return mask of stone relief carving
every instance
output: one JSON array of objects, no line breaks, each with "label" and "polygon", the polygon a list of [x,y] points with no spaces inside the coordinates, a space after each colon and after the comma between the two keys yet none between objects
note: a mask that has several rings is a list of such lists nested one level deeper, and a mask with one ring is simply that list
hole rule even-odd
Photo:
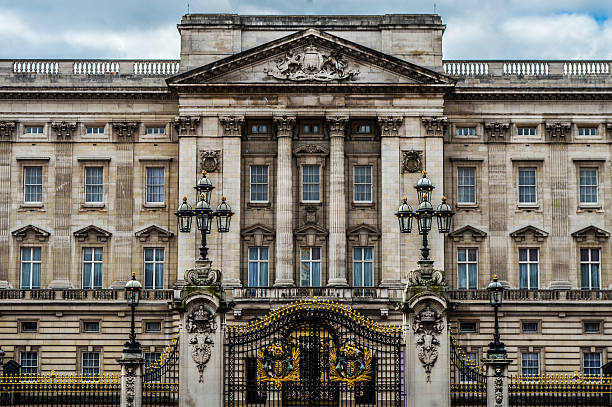
[{"label": "stone relief carving", "polygon": [[277,137],[292,137],[294,130],[296,121],[296,117],[290,116],[282,116],[278,117],[273,117],[273,121],[275,125]]},{"label": "stone relief carving", "polygon": [[119,138],[131,138],[138,128],[138,123],[134,122],[118,122],[112,124],[113,131],[116,133]]},{"label": "stone relief carving", "polygon": [[430,382],[431,371],[438,357],[439,353],[438,348],[440,344],[438,337],[442,333],[444,326],[441,315],[428,305],[416,315],[412,327],[415,334],[416,340],[417,355],[425,371],[427,382]]},{"label": "stone relief carving", "polygon": [[498,368],[495,369],[494,389],[495,407],[503,407],[503,401],[504,397],[503,390],[503,383],[502,370]]},{"label": "stone relief carving", "polygon": [[432,136],[444,136],[445,133],[448,126],[448,121],[446,117],[432,117],[430,118],[421,118],[421,122],[425,128],[427,135]]},{"label": "stone relief carving", "polygon": [[59,139],[69,140],[72,136],[72,134],[76,129],[77,125],[76,122],[70,122],[63,121],[59,122],[52,122],[51,126],[52,130],[56,132],[56,137]]},{"label": "stone relief carving", "polygon": [[16,122],[12,122],[0,121],[0,139],[6,139],[10,140],[14,131],[15,131],[16,126]]},{"label": "stone relief carving", "polygon": [[396,137],[399,135],[399,131],[400,127],[403,122],[403,117],[378,117],[378,123],[381,129],[381,136],[391,136]]},{"label": "stone relief carving", "polygon": [[189,314],[186,320],[186,327],[189,337],[189,342],[191,346],[191,350],[192,358],[196,364],[199,374],[199,382],[203,382],[203,375],[204,369],[211,357],[214,344],[213,335],[217,328],[214,314],[202,305]]},{"label": "stone relief carving", "polygon": [[316,47],[311,44],[305,48],[303,52],[288,51],[284,57],[276,61],[274,66],[270,68],[264,68],[264,72],[277,79],[295,81],[318,81],[322,82],[339,81],[348,79],[352,79],[359,74],[359,70],[354,70],[348,69],[348,63],[338,51],[333,52],[328,55],[321,53]]},{"label": "stone relief carving", "polygon": [[335,116],[333,117],[326,117],[326,121],[329,131],[331,137],[337,136],[344,137],[346,130],[346,126],[349,120],[348,116]]},{"label": "stone relief carving", "polygon": [[485,123],[484,127],[489,139],[494,140],[499,139],[497,140],[502,140],[505,136],[505,135],[509,128],[509,123],[489,122],[490,123]]},{"label": "stone relief carving", "polygon": [[126,366],[126,407],[134,407],[135,395],[136,366]]},{"label": "stone relief carving", "polygon": [[219,150],[200,150],[200,167],[208,173],[212,173],[217,171],[220,169],[220,165],[221,151]]},{"label": "stone relief carving", "polygon": [[184,277],[188,284],[201,287],[208,286],[218,285],[221,280],[221,274],[220,270],[214,269],[210,267],[210,264],[204,264],[204,265],[189,269],[185,271]]},{"label": "stone relief carving", "polygon": [[420,172],[422,169],[422,151],[411,150],[409,151],[402,151],[402,172],[407,172],[411,173]]},{"label": "stone relief carving", "polygon": [[318,145],[310,144],[306,144],[308,145],[303,145],[299,147],[294,150],[294,154],[310,154],[325,155],[329,154],[329,151],[323,147]]},{"label": "stone relief carving", "polygon": [[444,284],[444,273],[440,270],[433,269],[433,262],[427,261],[420,261],[425,264],[420,264],[419,268],[412,270],[408,273],[408,287],[415,286],[431,287],[435,286],[439,286]]},{"label": "stone relief carving", "polygon": [[566,136],[569,135],[571,127],[570,123],[556,122],[554,123],[545,123],[545,127],[551,141],[564,141]]},{"label": "stone relief carving", "polygon": [[195,134],[196,130],[199,125],[201,120],[199,116],[179,116],[174,119],[173,125],[177,131],[181,134]]}]

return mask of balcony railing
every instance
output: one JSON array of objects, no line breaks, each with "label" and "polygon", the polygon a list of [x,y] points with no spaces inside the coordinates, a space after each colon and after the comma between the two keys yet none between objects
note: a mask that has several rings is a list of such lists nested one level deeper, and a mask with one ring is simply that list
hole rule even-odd
[{"label": "balcony railing", "polygon": [[[588,301],[595,300],[608,301],[612,300],[612,290],[580,290],[576,289],[564,290],[552,290],[548,289],[534,290],[508,289],[503,292],[504,300],[513,301]],[[448,290],[447,294],[450,300],[461,301],[489,301],[489,295],[486,289],[470,290],[458,290]]]},{"label": "balcony railing", "polygon": [[7,71],[17,75],[76,75],[80,76],[91,75],[119,75],[126,74],[138,76],[158,76],[167,77],[178,73],[180,68],[179,60],[0,60],[0,72]]},{"label": "balcony railing", "polygon": [[605,76],[609,76],[612,68],[612,61],[601,60],[587,61],[570,61],[520,60],[498,61],[492,60],[488,61],[466,60],[445,60],[443,64],[444,73],[450,76],[461,78],[476,77],[507,77],[526,76],[543,78],[552,77]]},{"label": "balcony railing", "polygon": [[240,299],[281,300],[288,300],[303,299],[317,297],[322,299],[339,300],[396,300],[398,301],[402,299],[403,289],[399,288],[375,287],[244,287],[232,289],[233,299]]},{"label": "balcony railing", "polygon": [[[92,290],[84,289],[68,289],[64,290],[44,289],[34,289],[30,290],[22,289],[7,289],[5,290],[0,290],[0,300],[29,300],[52,301],[60,300],[69,301],[125,301],[125,292],[121,289],[96,289]],[[141,300],[146,301],[169,301],[173,299],[174,294],[174,290],[143,290],[141,294]]]}]

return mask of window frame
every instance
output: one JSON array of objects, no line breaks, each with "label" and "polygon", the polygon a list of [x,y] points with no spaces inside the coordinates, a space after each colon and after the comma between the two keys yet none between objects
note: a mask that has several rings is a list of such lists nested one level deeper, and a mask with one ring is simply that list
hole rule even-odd
[{"label": "window frame", "polygon": [[[104,285],[104,248],[99,246],[82,246],[81,249],[81,285],[82,289],[95,290],[102,289]],[[85,266],[86,262],[85,258],[85,250],[90,249],[92,250],[91,260],[86,263],[91,263],[91,287],[85,287]],[[101,264],[101,279],[100,285],[98,288],[95,284],[95,264]],[[98,248],[101,252],[100,260],[95,260],[95,253]]]},{"label": "window frame", "polygon": [[[539,376],[541,372],[541,362],[540,364],[541,355],[539,350],[533,350],[531,351],[521,351],[521,360],[520,358],[521,363],[520,367],[521,375],[525,377],[535,378]],[[531,373],[526,373],[523,371],[527,368],[528,369],[534,369],[534,366],[525,366],[525,362],[533,362],[534,360],[538,364],[535,367],[537,370],[535,374]],[[535,355],[535,359],[527,360],[526,361],[525,356],[532,356]]]},{"label": "window frame", "polygon": [[[84,205],[100,205],[104,204],[105,200],[105,191],[104,184],[105,186],[104,178],[104,165],[84,165],[83,168],[83,199]],[[101,170],[101,178],[101,183],[92,184],[88,184],[88,170],[92,170],[94,169]],[[88,199],[88,194],[87,190],[88,186],[96,187],[97,188],[101,188],[101,192],[96,192],[100,197],[102,199],[95,201],[94,200],[90,201]]]},{"label": "window frame", "polygon": [[[578,203],[579,207],[600,207],[600,195],[599,191],[600,187],[600,170],[599,166],[594,166],[580,165],[578,168]],[[583,170],[594,170],[596,183],[595,185],[583,185],[582,180],[582,174]],[[596,202],[586,202],[582,200],[582,192],[583,188],[595,188]]]},{"label": "window frame", "polygon": [[[539,197],[538,190],[538,167],[534,165],[532,166],[524,166],[522,165],[517,168],[517,202],[519,207],[534,207],[538,206],[538,201]],[[527,171],[532,169],[534,173],[534,185],[521,184],[521,171]],[[521,186],[528,188],[533,188],[535,193],[533,201],[521,201]]]},{"label": "window frame", "polygon": [[[144,135],[149,136],[154,136],[152,137],[159,136],[157,137],[165,136],[166,134],[166,126],[158,126],[152,125],[150,126],[145,126],[145,128]],[[158,130],[157,132],[153,131],[154,130]],[[150,132],[148,130],[153,130]]]},{"label": "window frame", "polygon": [[[85,125],[85,129],[84,133],[89,136],[92,137],[104,135],[106,134],[106,130],[104,125],[100,126],[101,125]],[[102,131],[99,130],[101,129]]]},{"label": "window frame", "polygon": [[[22,203],[28,205],[42,205],[44,197],[44,191],[43,184],[44,172],[43,165],[23,165],[23,188]],[[40,183],[32,183],[28,184],[26,178],[27,178],[26,174],[29,169],[40,169]],[[26,200],[27,193],[26,190],[29,187],[27,186],[40,188],[40,200]]]},{"label": "window frame", "polygon": [[[251,163],[249,166],[249,202],[252,203],[261,204],[265,203],[266,204],[270,202],[270,166],[267,164],[255,164]],[[266,186],[265,191],[266,200],[253,200],[253,185],[264,185],[263,183],[253,182],[253,167],[265,167],[266,169],[265,175],[266,179],[265,186]]]},{"label": "window frame", "polygon": [[[582,353],[582,367],[582,371],[585,376],[597,376],[601,375],[603,363],[603,352],[598,349],[594,351],[590,350],[583,350]],[[595,354],[599,356],[599,367],[588,367],[588,369],[597,369],[599,372],[593,375],[587,373],[587,365],[586,367],[587,359],[587,355],[595,355]]]},{"label": "window frame", "polygon": [[[529,320],[522,320],[521,323],[521,334],[536,334],[541,332],[541,321]],[[536,330],[532,331],[525,330],[525,325],[527,324],[535,324]]]},{"label": "window frame", "polygon": [[[82,321],[81,322],[81,332],[84,333],[100,333],[101,330],[100,325],[100,321],[98,320],[84,320]],[[97,328],[96,330],[87,329],[87,324],[96,324]]]},{"label": "window frame", "polygon": [[[323,253],[323,248],[319,246],[310,246],[308,247],[301,247],[299,253],[300,257],[300,272],[299,277],[300,287],[322,287],[323,285],[322,265],[323,265],[322,257]],[[318,269],[319,275],[319,285],[313,285],[313,265],[318,263],[319,267]],[[305,264],[309,265],[308,266],[309,276],[308,285],[303,285],[302,270]],[[313,250],[319,249],[319,259],[313,259]],[[304,259],[302,255],[307,249],[309,255],[308,259]]]},{"label": "window frame", "polygon": [[[144,205],[147,206],[165,206],[166,202],[166,166],[162,165],[145,165],[144,172],[145,181],[144,200],[145,200]],[[149,171],[154,169],[162,171],[161,195],[162,199],[161,201],[155,201],[149,200],[149,187],[160,188],[160,184],[149,184],[150,176]],[[156,193],[159,194],[159,192]]]},{"label": "window frame", "polygon": [[[19,246],[20,264],[19,276],[20,282],[20,288],[28,290],[36,289],[40,289],[42,286],[42,264],[43,250],[42,246]],[[23,271],[24,263],[29,264],[29,287],[23,285]],[[39,283],[37,287],[33,285],[33,266],[36,264],[40,264],[38,272],[39,274],[38,279]],[[24,261],[23,256],[24,250],[30,250],[30,260]],[[39,249],[40,253],[40,260],[34,260],[34,249]]]},{"label": "window frame", "polygon": [[[475,334],[479,332],[479,325],[477,320],[460,320],[458,323],[458,332],[461,334],[470,334],[474,333]],[[473,324],[475,329],[471,330],[462,329],[464,325],[465,324]]]},{"label": "window frame", "polygon": [[[18,328],[19,326],[18,332],[21,333],[27,334],[38,333],[39,329],[39,321],[37,320],[33,320],[29,319],[27,320],[19,320],[18,323]],[[29,324],[28,323],[32,324],[31,323],[35,324],[35,329],[31,330],[28,330],[24,329],[24,324]]]},{"label": "window frame", "polygon": [[[540,285],[540,276],[541,272],[540,261],[541,260],[540,249],[539,247],[518,247],[518,277],[519,281],[518,285],[519,289],[531,290],[535,290],[539,289]],[[521,287],[521,264],[527,264],[527,277],[528,287]],[[531,284],[531,265],[537,265],[537,286],[532,288]],[[520,260],[520,254],[521,250],[527,250],[527,260],[523,261]],[[537,256],[537,261],[530,260],[531,250],[536,250]]]},{"label": "window frame", "polygon": [[[599,320],[595,321],[585,320],[587,321],[583,321],[583,333],[588,334],[600,334],[602,333],[602,329],[603,321]],[[597,324],[598,329],[595,331],[591,330],[587,330],[587,324]]]},{"label": "window frame", "polygon": [[[368,164],[366,165],[362,165],[354,164],[353,167],[353,202],[357,204],[369,204],[373,202],[373,186],[374,170],[373,166]],[[369,183],[357,183],[357,168],[369,168]],[[356,196],[357,194],[357,185],[364,185],[369,186],[369,199],[363,200],[358,200]]]},{"label": "window frame", "polygon": [[[161,320],[147,320],[143,321],[143,332],[146,333],[161,333],[163,330],[163,325]],[[149,329],[149,324],[159,324],[159,328],[160,329],[156,330]]]},{"label": "window frame", "polygon": [[[457,179],[457,206],[476,206],[478,203],[478,199],[477,195],[478,191],[478,182],[477,178],[478,174],[478,169],[476,166],[460,165],[456,167]],[[473,169],[473,185],[461,185],[460,182],[461,178],[459,172],[462,170],[466,170],[469,169]],[[460,201],[460,188],[472,188],[474,200],[472,201]]]},{"label": "window frame", "polygon": [[[462,125],[460,126],[455,126],[455,137],[461,138],[476,137],[478,136],[476,126]],[[462,131],[466,129],[470,130],[473,130],[472,134],[469,134],[470,132],[469,130],[467,134],[460,134],[460,132],[465,133]]]},{"label": "window frame", "polygon": [[[520,125],[516,125],[516,130],[515,135],[518,137],[538,137],[538,125],[526,125],[522,124]],[[524,129],[529,129],[529,134],[521,134],[519,133],[524,133]],[[531,134],[531,129],[533,129],[533,134]]]},{"label": "window frame", "polygon": [[[156,247],[143,247],[143,288],[147,290],[155,290],[164,289],[165,285],[166,269],[165,265],[166,259],[166,252],[165,247],[154,246]],[[153,267],[152,286],[147,286],[147,265],[152,263]],[[162,271],[161,282],[161,287],[158,287],[157,282],[158,280],[157,275],[158,271],[156,266],[161,264]],[[153,251],[153,260],[146,261],[148,249]],[[157,260],[157,255],[158,251],[161,251],[163,258],[162,260]]]},{"label": "window frame", "polygon": [[[92,350],[94,351],[84,350],[81,353],[81,374],[84,376],[89,376],[93,377],[100,376],[102,372],[102,355],[100,351]],[[97,355],[97,367],[85,366],[85,355]],[[97,373],[85,373],[86,369],[97,369]]]},{"label": "window frame", "polygon": [[[593,137],[591,138],[599,137],[599,132],[598,125],[578,125],[577,128],[576,135],[579,137]],[[588,129],[589,130],[588,134],[580,134],[581,132],[583,133],[587,133],[584,131]],[[592,134],[591,130],[595,130],[594,134]]]},{"label": "window frame", "polygon": [[[40,366],[39,359],[39,350],[20,350],[19,354],[20,374],[23,375],[38,375]],[[34,360],[36,363],[32,366],[25,366],[24,359],[24,354],[34,354],[36,357],[28,359],[31,361]],[[28,369],[35,368],[35,372],[23,372],[24,368]]]},{"label": "window frame", "polygon": [[[352,279],[354,287],[374,287],[375,285],[374,276],[375,278],[375,258],[374,260],[375,251],[373,246],[352,246]],[[370,270],[371,274],[370,279],[371,281],[371,285],[366,285],[365,282],[366,281],[365,274],[365,267],[368,263],[370,266]],[[361,265],[361,281],[358,285],[355,276],[355,265]],[[365,254],[367,248],[371,251],[371,259],[365,259]],[[361,255],[361,259],[356,259],[355,257],[356,251],[360,251]]]},{"label": "window frame", "polygon": [[[580,290],[602,290],[602,271],[601,273],[602,265],[602,247],[579,247],[578,257],[580,278]],[[599,285],[597,288],[593,288],[592,275],[592,266],[597,264],[598,268],[598,276],[597,276]],[[583,279],[582,266],[587,265],[589,269],[588,276],[589,274],[589,281],[588,288],[585,288]],[[592,254],[595,249],[598,253],[598,258],[599,258],[597,262],[592,261]],[[583,262],[582,257],[583,250],[588,252],[588,260]]]},{"label": "window frame", "polygon": [[[479,269],[479,247],[457,247],[456,256],[457,280],[457,289],[467,290],[478,289]],[[476,287],[470,287],[469,280],[469,264],[476,264],[476,274],[475,279],[476,283]],[[466,288],[460,287],[459,281],[460,282],[459,271],[462,264],[466,265],[465,271],[466,273],[465,277],[466,279]],[[474,250],[476,253],[476,261],[469,261],[469,251]],[[460,262],[459,255],[461,250],[465,250],[465,260]]]},{"label": "window frame", "polygon": [[[322,193],[321,189],[322,177],[322,167],[319,163],[315,164],[305,163],[300,166],[301,178],[301,183],[300,181],[301,189],[301,203],[322,203],[321,197]],[[305,175],[305,167],[314,168],[318,168],[318,181],[316,184],[318,188],[317,193],[318,197],[319,198],[315,200],[311,199],[304,199],[306,191],[305,185],[315,185],[315,183],[310,183],[306,184],[304,179]]]},{"label": "window frame", "polygon": [[[45,126],[43,125],[24,125],[23,131],[23,135],[37,137],[35,136],[40,136],[44,135],[45,131]],[[29,129],[37,129],[37,131],[35,132],[28,132]]]},{"label": "window frame", "polygon": [[[270,247],[266,246],[247,246],[247,287],[268,287],[270,284]],[[256,264],[257,268],[257,285],[251,285],[252,276],[251,271],[251,264]],[[261,283],[262,272],[261,267],[262,264],[266,264],[267,268],[266,275],[267,282],[264,286]],[[257,250],[257,259],[251,259],[251,250]],[[266,259],[262,259],[262,248],[267,252]]]}]

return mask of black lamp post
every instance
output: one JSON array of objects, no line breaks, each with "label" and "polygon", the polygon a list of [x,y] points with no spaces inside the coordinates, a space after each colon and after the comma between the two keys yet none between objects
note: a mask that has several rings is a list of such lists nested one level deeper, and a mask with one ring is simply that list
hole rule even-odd
[{"label": "black lamp post", "polygon": [[198,229],[202,233],[200,249],[200,260],[207,260],[208,250],[207,246],[206,235],[211,233],[213,218],[217,216],[217,230],[221,233],[229,232],[231,219],[233,215],[231,208],[226,202],[225,196],[222,197],[222,201],[214,212],[210,206],[210,202],[212,191],[215,187],[206,176],[206,171],[202,171],[202,178],[199,179],[195,187],[199,199],[194,208],[187,203],[187,197],[183,195],[183,201],[179,206],[175,214],[178,218],[179,224],[179,231],[187,233],[191,232],[192,217],[195,216]]},{"label": "black lamp post", "polygon": [[502,305],[504,287],[498,280],[498,276],[493,274],[493,281],[488,285],[487,289],[489,293],[490,303],[494,310],[494,340],[489,345],[488,354],[489,358],[501,358],[506,356],[506,352],[504,343],[500,341],[498,313],[498,308]]},{"label": "black lamp post", "polygon": [[135,273],[132,273],[132,279],[126,283],[125,288],[126,301],[131,308],[130,340],[125,343],[124,353],[140,353],[141,351],[140,344],[136,341],[135,326],[135,309],[139,302],[142,286],[140,282],[136,280]]},{"label": "black lamp post", "polygon": [[454,214],[451,207],[446,202],[446,198],[442,196],[442,202],[435,210],[431,202],[430,194],[435,187],[426,176],[426,171],[422,172],[423,177],[419,180],[415,186],[419,203],[416,211],[413,211],[411,207],[407,202],[407,198],[403,197],[403,201],[395,215],[398,217],[400,230],[401,233],[411,233],[412,223],[412,218],[416,218],[419,232],[423,237],[423,245],[421,249],[422,260],[429,260],[428,234],[432,227],[432,221],[434,217],[437,219],[438,231],[444,234],[450,232],[451,226],[451,221]]}]

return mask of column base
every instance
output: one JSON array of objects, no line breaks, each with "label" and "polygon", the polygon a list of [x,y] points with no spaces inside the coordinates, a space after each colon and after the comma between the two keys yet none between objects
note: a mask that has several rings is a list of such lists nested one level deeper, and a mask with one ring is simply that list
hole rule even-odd
[{"label": "column base", "polygon": [[327,284],[328,287],[348,287],[348,284],[346,279],[344,278],[332,278],[334,279],[330,279]]},{"label": "column base", "polygon": [[126,286],[127,281],[113,281],[109,287],[111,289],[121,290],[125,289],[125,284]]},{"label": "column base", "polygon": [[555,280],[550,283],[549,286],[550,289],[559,290],[567,290],[572,288],[570,282],[566,280]]},{"label": "column base", "polygon": [[225,279],[225,277],[222,281],[222,284],[223,288],[228,289],[238,288],[242,287],[242,284],[240,280],[235,278],[229,278]]},{"label": "column base", "polygon": [[3,289],[10,289],[12,288],[11,284],[7,281],[5,280],[1,280],[0,283],[0,290]]},{"label": "column base", "polygon": [[383,288],[404,288],[405,284],[404,284],[399,280],[383,279],[380,284],[379,286]]},{"label": "column base", "polygon": [[273,287],[295,287],[295,284],[293,280],[289,279],[277,279],[274,283]]},{"label": "column base", "polygon": [[69,289],[74,288],[72,284],[69,280],[52,280],[47,288],[52,289]]}]

